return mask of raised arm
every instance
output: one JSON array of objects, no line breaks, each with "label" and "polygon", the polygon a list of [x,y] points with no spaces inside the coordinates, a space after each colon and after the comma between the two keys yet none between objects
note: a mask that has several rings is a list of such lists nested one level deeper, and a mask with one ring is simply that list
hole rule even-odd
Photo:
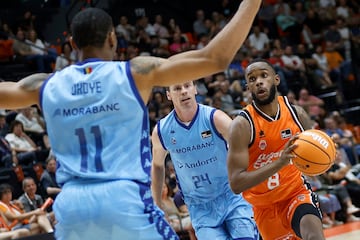
[{"label": "raised arm", "polygon": [[160,141],[157,131],[157,125],[156,125],[153,130],[151,140],[152,138],[152,166],[151,170],[152,186],[151,184],[152,190],[153,198],[156,204],[161,208],[161,200],[163,184],[165,179],[165,160],[167,152],[163,147]]},{"label": "raised arm", "polygon": [[24,78],[18,82],[0,82],[0,108],[7,109],[16,109],[25,107],[30,106],[35,104],[39,105],[39,90],[43,82],[48,78],[49,74],[41,73],[36,73]]}]

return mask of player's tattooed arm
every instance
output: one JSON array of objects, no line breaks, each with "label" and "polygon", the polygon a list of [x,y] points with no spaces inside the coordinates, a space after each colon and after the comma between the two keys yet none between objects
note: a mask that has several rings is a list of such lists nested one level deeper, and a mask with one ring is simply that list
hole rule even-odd
[{"label": "player's tattooed arm", "polygon": [[299,119],[302,124],[302,125],[305,129],[305,130],[313,128],[314,122],[309,116],[307,112],[302,107],[295,105],[297,106],[294,106],[298,115]]},{"label": "player's tattooed arm", "polygon": [[39,89],[44,81],[48,78],[50,74],[44,73],[36,73],[24,78],[20,81],[19,82],[20,87],[27,91],[34,91]]},{"label": "player's tattooed arm", "polygon": [[131,62],[131,67],[133,72],[137,74],[144,75],[148,74],[153,70],[159,66],[161,65],[162,61],[161,62],[162,59],[155,57],[150,57],[146,56],[148,57],[137,57],[132,59]]}]

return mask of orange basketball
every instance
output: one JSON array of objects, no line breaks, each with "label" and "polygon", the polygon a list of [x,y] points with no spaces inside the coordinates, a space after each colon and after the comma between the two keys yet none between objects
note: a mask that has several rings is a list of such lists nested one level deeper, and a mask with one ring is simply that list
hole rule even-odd
[{"label": "orange basketball", "polygon": [[319,175],[327,171],[332,165],[335,159],[336,153],[336,149],[335,144],[331,138],[324,132],[319,130],[311,129],[300,133],[298,139],[294,143],[298,145],[293,151],[293,154],[297,156],[292,159],[293,164],[302,172],[306,175],[312,176]]}]

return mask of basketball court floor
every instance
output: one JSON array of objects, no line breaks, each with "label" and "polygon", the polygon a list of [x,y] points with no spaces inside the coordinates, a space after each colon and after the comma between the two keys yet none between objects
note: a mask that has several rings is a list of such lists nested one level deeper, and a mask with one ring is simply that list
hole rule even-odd
[{"label": "basketball court floor", "polygon": [[360,240],[360,222],[355,222],[351,223],[348,223],[330,228],[324,230],[325,234],[326,240]]}]

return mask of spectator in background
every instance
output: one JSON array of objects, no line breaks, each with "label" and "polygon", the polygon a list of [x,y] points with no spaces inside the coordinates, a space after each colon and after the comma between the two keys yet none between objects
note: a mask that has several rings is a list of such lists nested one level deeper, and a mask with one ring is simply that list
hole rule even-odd
[{"label": "spectator in background", "polygon": [[269,3],[269,1],[264,1],[263,0],[262,5],[258,13],[258,17],[263,26],[268,30],[268,34],[269,38],[273,39],[277,37],[278,35],[275,20],[275,10],[274,5]]},{"label": "spectator in background", "polygon": [[29,236],[30,234],[29,230],[25,229],[9,230],[6,225],[5,222],[4,218],[2,214],[0,214],[0,239],[5,240],[12,239],[16,239]]},{"label": "spectator in background", "polygon": [[20,121],[14,120],[11,125],[10,129],[10,133],[9,133],[4,137],[10,144],[12,150],[16,152],[17,158],[19,164],[24,165],[34,164],[37,162],[44,162],[48,155],[48,150],[41,150],[41,147],[37,146],[31,139],[23,130],[23,125]]},{"label": "spectator in background", "polygon": [[253,27],[253,31],[249,36],[248,38],[250,46],[257,52],[257,56],[260,58],[264,58],[268,57],[270,48],[269,47],[270,41],[268,35],[262,31],[261,32],[260,26],[257,25]]},{"label": "spectator in background", "polygon": [[285,67],[284,63],[282,59],[283,51],[281,47],[276,47],[274,46],[270,53],[270,58],[269,56],[268,60],[273,66],[276,72],[279,76],[281,80],[279,85],[278,87],[278,91],[283,95],[287,95],[289,89],[285,75],[284,71],[285,71],[284,67]]},{"label": "spectator in background", "polygon": [[325,27],[321,19],[318,14],[315,10],[314,8],[309,8],[307,11],[306,17],[303,23],[303,29],[301,34],[304,41],[307,45],[309,49],[313,49],[314,45],[316,44],[320,44],[323,39],[323,30]]},{"label": "spectator in background", "polygon": [[291,91],[288,91],[287,95],[286,95],[290,104],[294,105],[298,105],[298,102],[296,96],[294,92],[290,90]]},{"label": "spectator in background", "polygon": [[190,213],[184,213],[179,211],[174,202],[173,195],[173,193],[170,187],[164,181],[163,185],[161,199],[161,203],[162,203],[161,207],[165,214],[165,216],[167,220],[176,232],[179,232],[184,230],[189,232],[194,239],[196,239],[189,214]]},{"label": "spectator in background", "polygon": [[[24,193],[20,196],[18,200],[20,201],[23,206],[23,210],[26,212],[30,212],[34,210],[42,207],[44,203],[44,199],[41,195],[37,194],[37,187],[36,183],[34,179],[30,177],[25,177],[23,181],[22,182],[22,186]],[[52,229],[54,221],[55,221],[53,212],[50,212],[46,215],[42,215],[38,217],[40,219],[37,219],[43,223],[40,225],[46,226],[46,229]],[[46,212],[48,208],[47,207],[44,211]]]},{"label": "spectator in background", "polygon": [[297,55],[293,53],[293,50],[291,45],[287,45],[285,48],[284,53],[281,57],[282,62],[283,61],[284,65],[283,69],[287,83],[290,89],[295,90],[295,88],[308,86],[307,85],[307,80],[306,75],[305,66],[301,58]]},{"label": "spectator in background", "polygon": [[330,69],[328,64],[327,59],[324,53],[323,48],[321,45],[316,45],[315,48],[315,52],[311,54],[313,55],[311,57],[316,61],[316,65],[318,70],[318,73],[320,77],[320,83],[324,85],[322,86],[332,86],[334,85],[330,77],[329,72],[330,74]]},{"label": "spectator in background", "polygon": [[281,31],[286,33],[289,35],[285,37],[287,38],[287,44],[291,45],[295,45],[299,43],[301,39],[302,25],[298,23],[296,18],[287,13],[286,9],[284,8],[284,4],[280,4],[277,11],[276,22],[277,26],[281,29]]},{"label": "spectator in background", "polygon": [[338,145],[340,147],[344,149],[351,165],[355,165],[357,162],[356,158],[354,154],[354,150],[352,140],[344,134],[344,132],[338,125],[338,124],[335,119],[334,116],[329,116],[324,119],[324,130],[329,136],[333,136],[334,134],[338,134],[338,137],[334,140]]},{"label": "spectator in background", "polygon": [[[27,213],[23,212],[22,207],[23,207],[20,201],[16,200],[12,202],[12,190],[13,190],[12,186],[6,183],[0,184],[0,211],[6,220],[6,224],[11,230],[22,229],[24,228],[29,230],[30,235],[39,234],[42,230],[38,221],[37,222],[37,217],[45,214],[45,212],[40,209],[37,209]],[[53,229],[46,229],[50,232]]]},{"label": "spectator in background", "polygon": [[24,41],[29,44],[32,51],[34,54],[42,56],[44,63],[44,68],[45,66],[44,72],[45,72],[49,73],[53,71],[52,66],[53,63],[55,63],[56,55],[53,50],[48,48],[44,43],[43,41],[38,38],[37,32],[33,29],[30,29],[28,33],[28,39]]},{"label": "spectator in background", "polygon": [[128,18],[125,16],[121,16],[119,22],[119,24],[115,27],[115,31],[117,36],[121,36],[128,42],[134,39],[135,35],[135,27],[128,23]]},{"label": "spectator in background", "polygon": [[310,184],[314,192],[316,192],[319,199],[320,207],[321,210],[323,214],[323,220],[322,218],[324,228],[328,228],[336,225],[340,225],[344,223],[343,222],[336,220],[336,212],[342,209],[341,203],[335,194],[329,192],[329,190],[325,187],[323,187],[323,185],[318,176],[305,176],[306,179]]},{"label": "spectator in background", "polygon": [[324,102],[322,99],[314,95],[310,94],[308,89],[304,88],[302,88],[299,92],[299,94],[298,105],[302,106],[304,109],[309,115],[313,120],[318,119],[322,116],[325,115]]},{"label": "spectator in background", "polygon": [[7,115],[5,110],[4,109],[0,109],[0,135],[1,137],[5,137],[8,132],[9,134],[10,129],[8,123],[6,121],[6,115]]},{"label": "spectator in background", "polygon": [[200,35],[204,34],[206,35],[208,34],[208,30],[205,24],[205,14],[203,10],[201,9],[200,9],[196,11],[196,19],[193,23],[193,29],[194,35],[197,39]]},{"label": "spectator in background", "polygon": [[56,59],[54,71],[58,71],[61,70],[67,66],[68,66],[74,63],[75,61],[74,57],[73,59],[72,48],[70,42],[64,42],[61,47],[61,55],[57,56]]},{"label": "spectator in background", "polygon": [[343,58],[345,58],[345,49],[344,42],[337,25],[336,20],[331,20],[328,27],[325,31],[324,34],[324,41],[329,42],[331,42],[334,49],[340,53]]},{"label": "spectator in background", "polygon": [[46,131],[45,121],[44,120],[39,114],[36,108],[32,107],[26,107],[28,108],[20,109],[19,111],[15,118],[15,120],[20,121],[23,125],[24,130],[27,135],[34,141],[36,145],[41,147],[43,149],[50,149],[50,145]]},{"label": "spectator in background", "polygon": [[50,153],[48,158],[46,161],[46,168],[42,174],[41,178],[40,179],[40,185],[44,194],[46,197],[50,197],[55,200],[57,195],[61,192],[61,189],[56,180],[56,160],[55,156]]},{"label": "spectator in background", "polygon": [[16,39],[14,39],[13,49],[14,51],[16,61],[21,62],[23,62],[29,65],[35,64],[36,66],[36,71],[41,72],[45,72],[47,68],[48,70],[50,66],[45,66],[49,63],[45,61],[45,60],[44,56],[37,53],[33,51],[29,44],[25,42],[25,34],[23,30],[19,28],[16,34]]},{"label": "spectator in background", "polygon": [[163,19],[162,15],[158,14],[155,16],[155,20],[153,25],[156,35],[161,39],[166,39],[170,37],[169,31],[168,31],[167,27],[163,25]]},{"label": "spectator in background", "polygon": [[18,164],[18,160],[16,151],[12,149],[9,142],[2,136],[0,136],[0,166],[5,166],[3,167],[9,168]]}]

